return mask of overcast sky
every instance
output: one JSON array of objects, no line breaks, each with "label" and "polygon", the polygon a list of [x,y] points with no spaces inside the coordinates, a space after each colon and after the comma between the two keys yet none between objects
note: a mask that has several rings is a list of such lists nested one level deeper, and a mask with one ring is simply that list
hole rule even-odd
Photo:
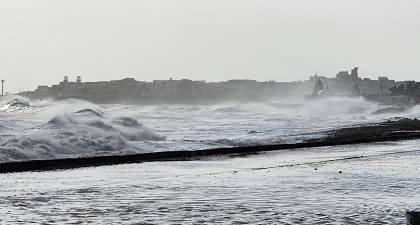
[{"label": "overcast sky", "polygon": [[420,71],[420,0],[239,0],[0,0],[0,78],[6,80],[8,91],[32,89],[41,84],[50,84],[59,82],[65,74],[73,79],[80,74],[87,81],[116,79],[131,77],[141,80],[166,79],[170,77],[203,80],[223,80],[237,78],[245,78],[261,80],[302,80],[315,73],[332,76],[339,70],[359,66],[361,74],[371,77],[386,75],[394,79],[419,79]]}]

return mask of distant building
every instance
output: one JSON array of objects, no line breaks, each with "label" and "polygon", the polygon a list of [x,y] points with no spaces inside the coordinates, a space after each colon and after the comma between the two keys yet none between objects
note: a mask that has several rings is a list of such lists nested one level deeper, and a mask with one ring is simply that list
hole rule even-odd
[{"label": "distant building", "polygon": [[101,103],[123,102],[139,102],[143,103],[154,102],[184,103],[191,102],[197,103],[223,101],[230,100],[253,101],[258,101],[273,98],[280,98],[290,96],[303,96],[311,93],[316,82],[321,82],[325,92],[332,95],[361,96],[385,96],[397,93],[403,93],[410,92],[410,95],[420,95],[420,91],[417,91],[417,84],[408,82],[398,83],[383,76],[379,76],[377,80],[366,78],[361,79],[357,66],[350,71],[341,71],[334,77],[320,76],[316,74],[310,77],[309,80],[294,82],[277,82],[273,81],[263,82],[259,82],[255,80],[241,79],[230,80],[221,82],[212,82],[198,81],[187,79],[176,80],[171,78],[167,80],[154,80],[153,82],[139,81],[133,78],[127,78],[119,80],[88,82],[83,82],[81,76],[77,76],[75,81],[70,81],[68,76],[65,76],[63,80],[57,84],[50,86],[40,86],[34,91],[19,93],[33,99],[50,98],[59,99],[74,98],[85,99],[89,101]]},{"label": "distant building", "polygon": [[39,86],[35,91],[20,93],[20,94],[34,99],[47,98],[61,99],[72,98],[78,98],[100,103],[117,102],[125,101],[130,102],[170,102],[179,103],[188,102],[223,101],[231,99],[239,99],[247,101],[275,97],[279,97],[291,93],[291,90],[297,86],[295,83],[263,82],[258,82],[254,80],[233,80],[222,82],[217,82],[207,83],[204,81],[196,81],[188,79],[174,80],[175,79],[163,80],[155,80],[151,82],[138,81],[133,78],[127,78],[120,80],[89,82],[83,82],[81,77],[77,76],[75,82],[70,81],[67,75],[59,84],[49,86]]},{"label": "distant building", "polygon": [[358,73],[358,67],[356,67],[351,70],[351,73],[350,73],[347,71],[340,71],[336,76],[337,80],[342,81],[356,81],[360,80]]}]

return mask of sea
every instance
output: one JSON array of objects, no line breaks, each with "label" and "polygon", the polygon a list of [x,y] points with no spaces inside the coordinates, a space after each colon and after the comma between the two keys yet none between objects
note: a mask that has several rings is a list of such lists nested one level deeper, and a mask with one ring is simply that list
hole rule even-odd
[{"label": "sea", "polygon": [[[29,172],[0,174],[0,224],[405,224],[405,211],[417,209],[420,204],[420,160],[419,140],[407,140],[376,143],[276,151],[242,156],[222,156],[186,161],[154,162],[39,172]],[[369,125],[397,118],[420,118],[420,106],[402,110],[386,110],[387,107],[358,97],[332,97],[306,101],[300,98],[273,99],[262,102],[227,102],[216,104],[97,104],[77,99],[32,101],[18,96],[6,96],[0,100],[0,162],[115,155],[165,151],[184,150],[194,151],[222,147],[251,146],[270,144],[295,143],[324,136],[329,132],[345,127]]]}]

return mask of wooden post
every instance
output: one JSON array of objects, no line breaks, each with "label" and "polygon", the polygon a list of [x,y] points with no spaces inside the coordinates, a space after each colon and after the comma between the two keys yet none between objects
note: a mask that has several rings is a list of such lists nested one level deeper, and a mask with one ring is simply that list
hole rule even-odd
[{"label": "wooden post", "polygon": [[420,211],[407,211],[406,214],[407,225],[420,225]]}]

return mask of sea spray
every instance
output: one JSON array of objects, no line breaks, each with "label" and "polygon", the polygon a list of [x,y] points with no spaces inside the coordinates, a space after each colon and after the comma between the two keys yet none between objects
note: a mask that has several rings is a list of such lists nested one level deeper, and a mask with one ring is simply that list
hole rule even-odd
[{"label": "sea spray", "polygon": [[144,126],[135,119],[130,117],[118,118],[110,118],[98,109],[85,108],[73,112],[56,115],[47,122],[31,128],[23,130],[21,132],[2,135],[0,139],[0,161],[6,161],[36,159],[47,159],[67,157],[75,157],[99,155],[122,154],[140,152],[143,150],[131,142],[134,141],[158,141],[165,140],[164,136],[156,134],[153,130]]},{"label": "sea spray", "polygon": [[[218,147],[229,147],[253,145],[264,145],[290,143],[298,143],[306,140],[325,136],[325,132],[358,124],[378,123],[397,116],[410,118],[418,116],[420,110],[416,107],[397,113],[372,113],[384,107],[361,98],[341,97],[327,97],[311,101],[292,101],[277,100],[255,103],[247,103],[235,102],[211,105],[207,104],[183,104],[135,105],[121,104],[99,105],[78,99],[29,101],[29,107],[24,106],[25,110],[8,111],[0,110],[0,161],[61,158],[106,155],[114,155],[149,152],[206,149]],[[13,98],[0,102],[1,109]]]}]

